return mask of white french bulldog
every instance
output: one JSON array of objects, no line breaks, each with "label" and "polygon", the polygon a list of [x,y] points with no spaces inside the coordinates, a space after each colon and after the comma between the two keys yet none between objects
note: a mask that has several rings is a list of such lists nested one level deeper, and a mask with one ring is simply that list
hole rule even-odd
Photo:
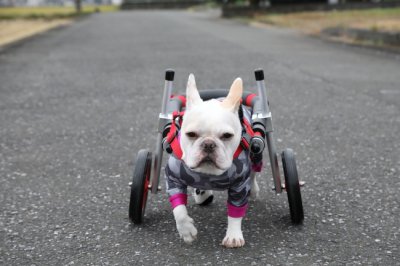
[{"label": "white french bulldog", "polygon": [[[241,141],[242,126],[238,114],[243,91],[242,79],[238,78],[234,81],[230,89],[228,96],[222,101],[214,99],[207,101],[203,101],[198,92],[193,74],[189,74],[186,95],[186,109],[183,120],[180,135],[180,143],[183,154],[182,159],[186,166],[195,172],[210,175],[220,175],[230,168],[233,162],[233,156]],[[179,204],[173,210],[173,212],[178,232],[186,243],[190,243],[196,239],[197,235],[197,230],[193,224],[193,220],[188,214],[185,204]],[[222,242],[224,246],[229,248],[242,247],[245,243],[241,229],[242,217],[230,217],[228,214],[228,225],[225,237]],[[213,193],[210,189],[201,193],[194,194],[196,203],[201,203]],[[252,195],[256,194],[259,190],[254,178],[251,185]]]}]

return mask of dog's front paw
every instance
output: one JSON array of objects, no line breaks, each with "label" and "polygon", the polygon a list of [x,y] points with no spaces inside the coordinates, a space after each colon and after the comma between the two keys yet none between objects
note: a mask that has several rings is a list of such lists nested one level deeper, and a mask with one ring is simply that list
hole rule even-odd
[{"label": "dog's front paw", "polygon": [[180,236],[185,242],[190,244],[191,243],[196,239],[197,235],[197,230],[193,224],[193,219],[188,215],[187,210],[185,205],[179,205],[174,208],[173,212],[175,219],[178,232]]},{"label": "dog's front paw", "polygon": [[222,246],[223,245],[228,248],[236,248],[244,246],[245,243],[242,232],[240,231],[236,231],[238,232],[228,232],[222,242]]},{"label": "dog's front paw", "polygon": [[186,243],[191,244],[197,237],[197,230],[194,225],[193,223],[193,219],[191,217],[187,216],[182,219],[176,221],[177,230],[178,230],[180,236],[184,241]]},{"label": "dog's front paw", "polygon": [[222,244],[223,245],[228,248],[235,248],[244,246],[245,243],[242,232],[241,227],[242,218],[235,218],[228,216],[228,226],[225,238],[223,239]]}]

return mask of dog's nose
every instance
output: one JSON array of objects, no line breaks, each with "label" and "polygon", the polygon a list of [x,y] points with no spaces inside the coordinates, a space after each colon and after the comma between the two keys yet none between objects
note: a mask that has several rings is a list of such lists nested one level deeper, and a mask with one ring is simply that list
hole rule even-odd
[{"label": "dog's nose", "polygon": [[214,141],[210,140],[205,140],[202,144],[201,146],[204,152],[209,153],[215,152],[214,151],[216,147],[216,145]]}]

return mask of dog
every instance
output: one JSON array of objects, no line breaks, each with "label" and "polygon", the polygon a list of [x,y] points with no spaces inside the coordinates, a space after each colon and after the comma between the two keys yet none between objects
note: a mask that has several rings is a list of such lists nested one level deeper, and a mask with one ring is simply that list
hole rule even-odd
[{"label": "dog", "polygon": [[179,137],[182,154],[181,159],[171,155],[165,168],[165,174],[167,181],[167,190],[172,207],[178,233],[185,243],[191,243],[197,238],[197,230],[192,219],[188,214],[186,206],[187,200],[187,187],[195,188],[194,199],[197,204],[209,204],[213,198],[212,190],[228,190],[228,200],[227,204],[228,214],[228,222],[226,234],[222,241],[222,245],[229,248],[242,247],[245,243],[241,227],[242,220],[245,215],[250,194],[257,195],[259,190],[257,183],[251,169],[251,165],[248,151],[244,150],[234,160],[234,155],[240,144],[243,130],[239,114],[243,90],[243,81],[239,78],[235,79],[226,98],[222,100],[214,99],[206,101],[202,100],[197,89],[194,74],[189,74],[186,92],[186,109],[184,114]]}]

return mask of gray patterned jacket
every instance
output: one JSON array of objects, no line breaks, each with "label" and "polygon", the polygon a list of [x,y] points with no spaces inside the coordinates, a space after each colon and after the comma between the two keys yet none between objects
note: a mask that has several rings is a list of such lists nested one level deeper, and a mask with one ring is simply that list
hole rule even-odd
[{"label": "gray patterned jacket", "polygon": [[181,193],[187,194],[187,186],[204,190],[228,190],[228,203],[239,208],[247,203],[251,186],[250,173],[251,171],[249,155],[248,151],[243,150],[236,159],[234,159],[230,168],[220,175],[209,175],[192,171],[183,161],[171,155],[165,168],[165,174],[167,185],[167,191],[170,196]]}]

